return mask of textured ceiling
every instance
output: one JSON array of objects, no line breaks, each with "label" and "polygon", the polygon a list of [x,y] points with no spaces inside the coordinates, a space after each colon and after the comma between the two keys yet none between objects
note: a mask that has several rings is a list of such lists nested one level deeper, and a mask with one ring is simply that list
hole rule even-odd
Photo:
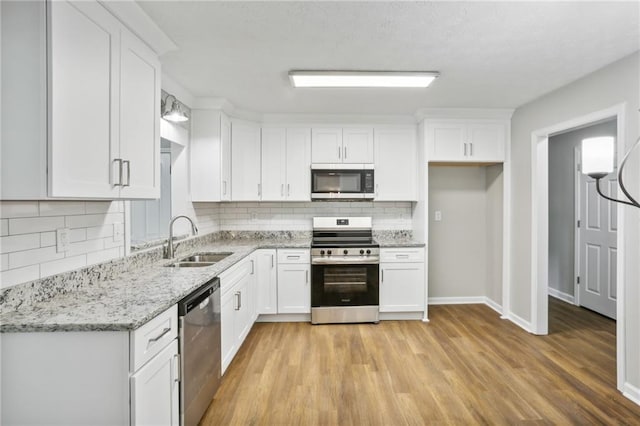
[{"label": "textured ceiling", "polygon": [[[475,107],[514,108],[638,50],[640,46],[640,2],[323,2],[295,2],[141,1],[140,6],[180,48],[161,57],[164,71],[197,97],[223,97],[239,108],[268,113],[292,113],[412,114],[423,107]],[[411,70],[440,71],[442,76],[427,89],[292,89],[287,76],[289,69],[382,70]]]}]

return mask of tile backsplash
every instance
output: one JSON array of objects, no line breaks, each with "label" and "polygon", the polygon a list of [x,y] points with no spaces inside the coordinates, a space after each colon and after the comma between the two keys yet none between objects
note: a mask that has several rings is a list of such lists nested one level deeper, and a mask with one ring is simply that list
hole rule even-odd
[{"label": "tile backsplash", "polygon": [[[45,277],[123,256],[125,252],[124,225],[124,201],[1,201],[0,206],[0,289],[24,282]],[[58,251],[56,246],[57,240],[56,231],[62,228],[68,229],[68,248],[64,251]]]},{"label": "tile backsplash", "polygon": [[[0,289],[124,256],[125,252],[125,224],[124,201],[0,201]],[[193,203],[193,214],[201,235],[222,231],[311,231],[313,216],[372,216],[374,230],[411,230],[412,203],[407,202],[225,202],[221,203]],[[66,251],[58,252],[56,244],[56,230],[67,227],[69,243]]]}]

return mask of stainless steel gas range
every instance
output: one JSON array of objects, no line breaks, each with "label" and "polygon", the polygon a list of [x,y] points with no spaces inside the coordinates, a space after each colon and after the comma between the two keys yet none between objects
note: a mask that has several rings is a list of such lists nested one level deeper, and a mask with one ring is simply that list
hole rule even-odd
[{"label": "stainless steel gas range", "polygon": [[372,239],[372,217],[315,217],[313,221],[313,236],[311,248],[311,267],[312,271],[311,290],[311,322],[315,324],[375,322],[379,322],[379,245]]}]

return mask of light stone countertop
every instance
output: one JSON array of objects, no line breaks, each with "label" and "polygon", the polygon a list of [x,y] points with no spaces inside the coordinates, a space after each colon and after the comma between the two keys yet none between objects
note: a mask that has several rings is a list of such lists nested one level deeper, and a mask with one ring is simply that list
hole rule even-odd
[{"label": "light stone countertop", "polygon": [[[127,331],[136,329],[167,309],[209,280],[219,275],[257,249],[266,248],[310,248],[310,238],[291,239],[287,238],[220,240],[198,247],[190,252],[232,252],[230,256],[211,266],[199,268],[175,268],[163,266],[174,261],[165,259],[143,266],[136,267],[108,279],[95,278],[90,285],[79,285],[73,291],[57,294],[49,299],[9,309],[0,310],[0,332],[104,331]],[[425,245],[408,237],[376,236],[381,247],[420,247]],[[73,287],[74,282],[64,284]],[[187,256],[182,254],[178,258]]]}]

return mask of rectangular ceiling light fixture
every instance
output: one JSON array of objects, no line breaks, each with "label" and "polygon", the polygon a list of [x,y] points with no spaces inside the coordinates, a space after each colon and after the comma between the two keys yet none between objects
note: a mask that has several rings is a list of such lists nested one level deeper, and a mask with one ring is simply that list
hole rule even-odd
[{"label": "rectangular ceiling light fixture", "polygon": [[439,72],[394,72],[372,71],[322,71],[294,70],[289,72],[289,76],[292,84],[295,87],[336,88],[425,88],[429,86],[433,80],[439,76]]}]

